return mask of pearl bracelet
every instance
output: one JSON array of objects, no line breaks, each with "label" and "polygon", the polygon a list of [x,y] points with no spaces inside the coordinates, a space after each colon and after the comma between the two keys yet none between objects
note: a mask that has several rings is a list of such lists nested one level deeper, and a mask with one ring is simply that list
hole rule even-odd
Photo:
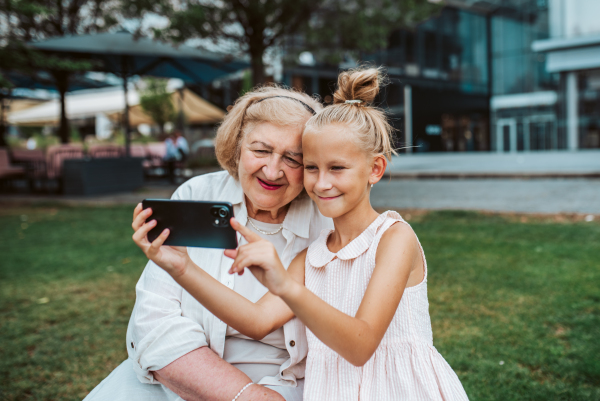
[{"label": "pearl bracelet", "polygon": [[233,399],[232,401],[236,401],[239,397],[249,386],[253,384],[253,382],[249,382],[251,383],[246,384],[238,393]]}]

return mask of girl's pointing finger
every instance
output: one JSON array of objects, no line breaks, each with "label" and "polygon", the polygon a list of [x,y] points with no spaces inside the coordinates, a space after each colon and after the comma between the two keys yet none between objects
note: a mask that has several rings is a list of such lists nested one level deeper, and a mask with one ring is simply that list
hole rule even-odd
[{"label": "girl's pointing finger", "polygon": [[249,243],[260,241],[262,238],[252,231],[238,222],[233,216],[230,220],[230,225],[231,223],[232,228],[240,233],[248,242]]}]

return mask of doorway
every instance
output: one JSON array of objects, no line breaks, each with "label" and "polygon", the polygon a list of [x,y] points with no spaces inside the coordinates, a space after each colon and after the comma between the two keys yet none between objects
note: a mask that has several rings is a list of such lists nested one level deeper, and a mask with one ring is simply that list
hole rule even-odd
[{"label": "doorway", "polygon": [[504,118],[497,121],[496,130],[496,148],[497,152],[517,152],[517,123],[515,118]]}]

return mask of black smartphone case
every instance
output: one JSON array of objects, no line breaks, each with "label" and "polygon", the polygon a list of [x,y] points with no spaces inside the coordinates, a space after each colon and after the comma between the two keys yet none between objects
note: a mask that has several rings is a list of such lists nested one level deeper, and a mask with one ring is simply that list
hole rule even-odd
[{"label": "black smartphone case", "polygon": [[148,234],[149,241],[153,242],[164,229],[168,228],[170,233],[164,245],[210,248],[229,249],[234,249],[238,246],[236,233],[230,225],[229,220],[233,215],[233,207],[231,203],[225,202],[197,201],[186,201],[155,199],[145,199],[142,203],[144,209],[151,207],[153,214],[145,221],[157,220],[157,224]]}]

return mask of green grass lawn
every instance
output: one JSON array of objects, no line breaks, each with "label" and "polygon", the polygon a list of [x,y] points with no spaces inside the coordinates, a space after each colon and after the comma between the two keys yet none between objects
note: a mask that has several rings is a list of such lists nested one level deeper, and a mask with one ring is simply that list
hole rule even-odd
[{"label": "green grass lawn", "polygon": [[[457,373],[471,400],[600,400],[600,223],[553,223],[540,220],[524,223],[501,217],[459,212],[436,212],[413,218],[411,222],[425,249],[429,266],[429,297],[435,345]],[[127,356],[125,345],[126,326],[135,300],[134,286],[145,265],[145,258],[131,240],[131,207],[83,208],[38,207],[0,210],[0,400],[80,400]]]}]

